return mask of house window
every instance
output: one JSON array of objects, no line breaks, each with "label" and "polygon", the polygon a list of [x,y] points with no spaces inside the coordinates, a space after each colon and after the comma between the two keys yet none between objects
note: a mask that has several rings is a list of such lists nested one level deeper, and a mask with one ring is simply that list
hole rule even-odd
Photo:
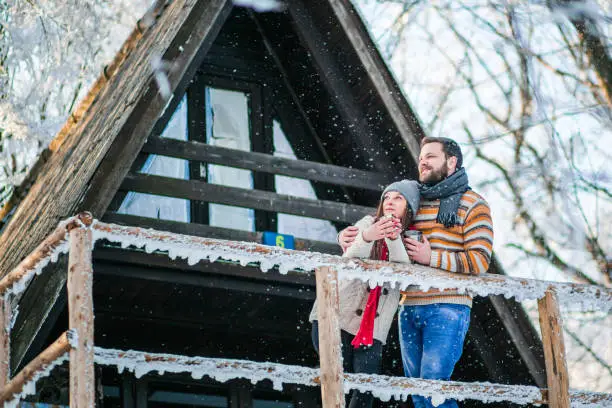
[{"label": "house window", "polygon": [[[335,227],[329,221],[278,213],[278,233],[293,235],[301,238],[322,241],[335,242],[337,232]],[[316,194],[311,184],[308,180],[285,176],[275,175],[275,181],[276,191],[280,194],[284,194],[313,199],[317,199]],[[294,152],[283,131],[279,123],[274,121],[273,126],[274,148],[274,155],[292,159],[296,159]]]},{"label": "house window", "polygon": [[147,408],[154,408],[187,407],[218,408],[224,408],[228,407],[228,400],[226,396],[210,395],[196,393],[161,390],[154,390],[148,398]]},{"label": "house window", "polygon": [[[189,200],[171,197],[167,197],[133,192],[128,192],[118,209],[119,213],[176,221],[190,222],[190,204]],[[187,160],[151,154],[148,156],[138,172],[142,173],[181,179],[189,179]],[[187,119],[186,98],[183,98],[160,137],[181,140],[187,140]]]},{"label": "house window", "polygon": [[[251,146],[249,111],[249,95],[243,92],[207,87],[206,92],[206,144],[238,150],[251,151]],[[254,211],[251,209],[211,203],[208,208],[209,212],[209,224],[215,226],[242,230],[255,231],[255,220]],[[208,164],[206,170],[206,178],[209,183],[246,189],[253,189],[253,176],[251,171],[212,164]]]}]

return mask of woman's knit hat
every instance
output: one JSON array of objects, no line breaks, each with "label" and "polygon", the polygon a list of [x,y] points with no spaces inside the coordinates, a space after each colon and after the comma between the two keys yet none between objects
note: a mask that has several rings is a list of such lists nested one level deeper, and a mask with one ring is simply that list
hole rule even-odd
[{"label": "woman's knit hat", "polygon": [[384,190],[381,196],[381,200],[387,192],[391,191],[395,191],[400,193],[406,200],[412,211],[412,215],[416,215],[419,207],[420,199],[419,183],[415,180],[404,179],[400,181],[395,182],[387,186]]}]

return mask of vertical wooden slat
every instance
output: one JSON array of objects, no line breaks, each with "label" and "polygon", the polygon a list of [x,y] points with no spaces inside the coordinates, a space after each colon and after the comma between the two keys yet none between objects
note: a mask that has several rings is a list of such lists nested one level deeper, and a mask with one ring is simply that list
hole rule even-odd
[{"label": "vertical wooden slat", "polygon": [[69,327],[77,335],[70,353],[70,406],[81,408],[94,406],[95,396],[94,353],[93,334],[94,336],[92,286],[93,277],[92,264],[92,236],[90,228],[75,228],[70,231],[70,248],[68,278],[67,283],[69,307]]},{"label": "vertical wooden slat", "polygon": [[315,270],[318,308],[317,312],[319,333],[319,346],[322,404],[324,408],[339,408],[344,407],[343,380],[343,370],[341,356],[341,345],[339,321],[339,309],[338,280],[336,270],[330,267],[322,267]]},{"label": "vertical wooden slat", "polygon": [[10,300],[7,294],[0,295],[0,387],[2,387],[8,382],[10,374],[10,335],[11,309]]},{"label": "vertical wooden slat", "polygon": [[539,318],[544,349],[547,378],[549,402],[549,406],[553,408],[570,408],[569,387],[569,380],[565,354],[565,350],[562,329],[562,322],[556,292],[552,289],[548,289],[544,298],[538,300]]}]

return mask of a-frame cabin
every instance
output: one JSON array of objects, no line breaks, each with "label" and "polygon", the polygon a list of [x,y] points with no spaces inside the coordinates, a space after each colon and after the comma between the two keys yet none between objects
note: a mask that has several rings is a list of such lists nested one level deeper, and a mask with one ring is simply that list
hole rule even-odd
[{"label": "a-frame cabin", "polygon": [[[225,0],[192,0],[180,2],[158,2],[138,26],[36,166],[12,202],[0,236],[1,271],[4,276],[64,218],[84,210],[105,221],[209,237],[260,242],[279,232],[288,246],[293,237],[295,248],[338,254],[335,232],[371,211],[385,183],[403,178],[414,178],[422,128],[349,0],[288,0],[282,12],[258,13]],[[223,357],[313,366],[318,362],[310,341],[308,314],[314,298],[314,279],[295,274],[261,273],[257,268],[229,263],[199,263],[192,266],[164,255],[100,244],[94,251],[95,343],[103,347],[213,357]],[[540,342],[521,306],[502,298],[475,298],[472,321],[464,352],[453,378],[458,380],[546,386]],[[320,390],[288,386],[280,393],[264,382],[256,385],[239,381],[223,383],[175,375],[150,375],[140,378],[107,369],[97,371],[103,407],[315,407]],[[12,333],[12,367],[17,370],[66,328],[65,259],[36,278],[19,300],[18,313]],[[402,376],[395,324],[385,353],[384,374]]]}]

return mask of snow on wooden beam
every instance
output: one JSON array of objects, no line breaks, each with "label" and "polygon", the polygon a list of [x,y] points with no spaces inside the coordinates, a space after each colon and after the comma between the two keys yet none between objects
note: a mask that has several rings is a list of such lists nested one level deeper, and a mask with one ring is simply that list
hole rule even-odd
[{"label": "snow on wooden beam", "polygon": [[55,262],[60,254],[68,252],[67,230],[77,227],[88,227],[90,223],[93,230],[93,242],[102,239],[121,243],[123,249],[132,246],[143,248],[148,252],[165,251],[171,259],[184,258],[191,266],[205,259],[211,262],[221,259],[238,262],[244,266],[250,263],[258,263],[264,272],[278,265],[281,274],[292,270],[300,270],[310,274],[318,267],[330,266],[336,268],[340,279],[358,279],[371,282],[372,287],[386,282],[395,283],[400,289],[416,284],[424,290],[434,287],[439,289],[456,288],[481,296],[502,295],[507,298],[515,297],[517,301],[543,298],[548,288],[555,289],[561,305],[574,310],[612,310],[612,289],[598,286],[543,281],[489,274],[471,275],[454,274],[416,264],[398,264],[379,261],[366,261],[313,252],[297,251],[251,243],[222,240],[184,235],[135,227],[123,226],[92,220],[88,212],[61,222],[54,232],[14,269],[0,281],[0,293],[6,292],[17,294],[21,293],[35,274],[39,274],[48,263]]},{"label": "snow on wooden beam", "polygon": [[68,252],[69,247],[68,238],[68,231],[78,227],[89,226],[93,220],[89,213],[83,213],[78,216],[72,217],[60,222],[54,231],[40,244],[36,248],[32,253],[25,258],[9,273],[0,280],[0,294],[12,293],[17,295],[24,291],[27,285],[34,275],[40,274],[44,267],[52,262],[56,262],[60,255]]},{"label": "snow on wooden beam", "polygon": [[[320,386],[320,370],[313,368],[273,363],[264,363],[240,360],[182,356],[178,355],[146,353],[132,350],[126,351],[95,347],[95,362],[100,365],[117,367],[120,373],[126,370],[133,372],[137,378],[150,373],[188,373],[196,380],[206,376],[222,383],[237,378],[248,378],[253,384],[265,380],[271,381],[275,390],[282,390],[283,384],[298,384],[308,386]],[[431,397],[434,404],[440,404],[446,397],[458,400],[478,400],[488,403],[507,401],[519,404],[548,404],[547,391],[531,386],[493,384],[489,383],[468,383],[363,374],[344,374],[344,393],[354,389],[370,392],[377,398],[387,402],[392,398],[405,401],[409,395],[415,394]],[[612,394],[577,391],[570,391],[572,406],[587,407],[612,407]]]},{"label": "snow on wooden beam", "polygon": [[5,408],[16,406],[22,396],[35,393],[35,383],[37,379],[48,375],[55,366],[63,363],[71,346],[66,331],[58,339],[23,368],[11,381],[4,385],[0,391],[0,404],[3,403]]},{"label": "snow on wooden beam", "polygon": [[508,298],[515,297],[517,301],[544,298],[547,288],[555,288],[561,304],[575,310],[612,310],[612,289],[591,285],[552,282],[490,274],[472,275],[455,274],[416,264],[398,264],[379,261],[367,261],[311,252],[297,251],[251,243],[230,241],[183,235],[129,226],[123,226],[95,221],[92,225],[94,232],[94,241],[102,239],[120,243],[124,249],[130,246],[142,248],[147,252],[165,251],[172,260],[178,257],[186,259],[189,264],[193,265],[203,260],[214,262],[219,259],[239,262],[243,266],[252,263],[258,263],[264,272],[278,265],[281,274],[293,270],[300,270],[310,273],[319,267],[330,266],[337,270],[340,279],[358,279],[369,282],[373,286],[380,285],[384,282],[394,283],[400,288],[405,288],[411,285],[418,285],[424,290],[434,287],[439,289],[456,288],[481,296],[496,295],[503,295]]}]

